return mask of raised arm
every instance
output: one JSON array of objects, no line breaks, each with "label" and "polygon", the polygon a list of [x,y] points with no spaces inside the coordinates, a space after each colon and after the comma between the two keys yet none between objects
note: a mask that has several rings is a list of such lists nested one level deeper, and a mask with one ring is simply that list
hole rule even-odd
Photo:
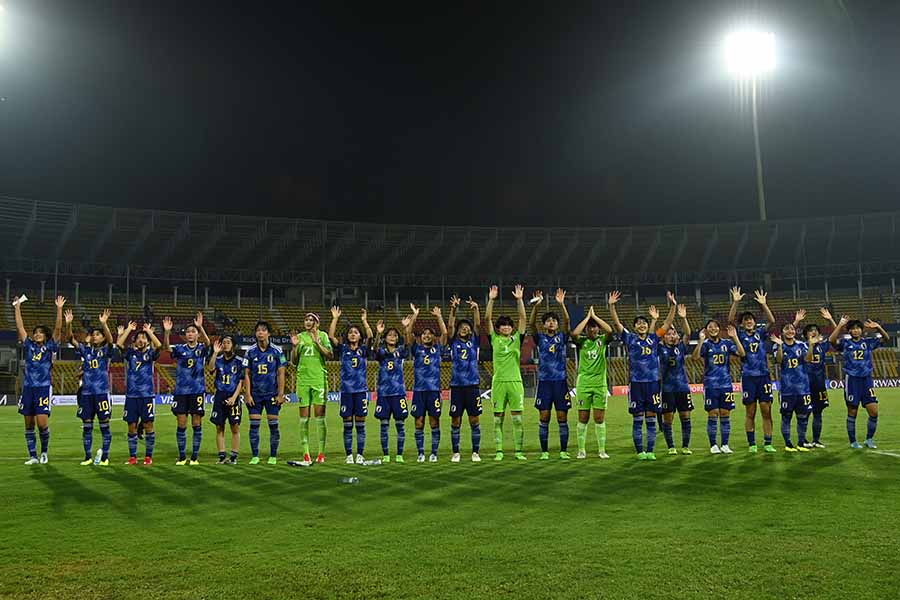
[{"label": "raised arm", "polygon": [[419,314],[420,309],[413,303],[410,302],[411,314],[402,321],[404,328],[404,339],[407,346],[410,346],[414,343],[415,339],[413,331],[414,326]]},{"label": "raised arm", "polygon": [[471,296],[467,302],[468,306],[472,309],[473,313],[473,326],[476,339],[480,334],[481,323],[480,310],[478,303],[473,300]]},{"label": "raised arm", "polygon": [[532,306],[529,317],[528,324],[532,333],[538,333],[537,322],[537,313],[539,308],[543,301],[543,296],[542,291],[538,290],[533,293]]},{"label": "raised arm", "polygon": [[699,359],[701,354],[701,349],[703,345],[706,338],[706,332],[705,328],[701,328],[698,333],[698,342],[692,354],[695,359]]},{"label": "raised arm", "polygon": [[783,340],[774,334],[770,334],[770,340],[776,348],[776,352],[775,357],[778,364],[780,365],[783,358]]},{"label": "raised arm", "polygon": [[847,323],[848,323],[850,319],[848,315],[843,315],[829,337],[829,341],[832,346],[837,346],[839,340]]},{"label": "raised arm", "polygon": [[162,345],[162,344],[156,335],[153,326],[149,323],[144,323],[142,329],[146,333],[150,340],[151,346],[153,350],[158,351]]},{"label": "raised arm", "polygon": [[163,341],[161,349],[163,351],[167,351],[171,352],[170,339],[171,331],[173,327],[173,323],[171,317],[164,317],[162,322],[164,332]]},{"label": "raised arm", "polygon": [[331,347],[322,343],[319,329],[318,328],[318,321],[312,331],[311,336],[314,344],[319,353],[327,360],[333,359],[333,351]]},{"label": "raised arm", "polygon": [[586,313],[585,316],[581,322],[579,322],[571,332],[572,339],[579,339],[585,328],[592,318],[593,312],[593,307],[592,305]]},{"label": "raised arm", "polygon": [[385,331],[385,325],[383,320],[379,319],[376,323],[375,333],[376,332],[373,344],[373,349],[377,349],[380,345],[382,337]]},{"label": "raised arm", "polygon": [[518,332],[520,336],[525,334],[527,330],[527,317],[524,302],[524,287],[518,283],[514,288],[513,295],[516,299],[518,312]]},{"label": "raised arm", "polygon": [[366,337],[366,340],[371,340],[373,337],[373,332],[371,327],[367,319],[367,311],[364,307],[363,309],[361,309],[360,317]]},{"label": "raised arm", "polygon": [[799,326],[801,322],[802,323],[805,318],[806,314],[806,310],[801,308],[796,311],[794,316],[793,325],[796,330]]},{"label": "raised arm", "polygon": [[741,292],[741,288],[739,286],[735,286],[730,289],[731,300],[731,304],[728,315],[728,323],[735,323],[738,306],[745,295]]},{"label": "raised arm", "polygon": [[[332,306],[331,309],[332,320],[331,321],[328,330],[328,337],[334,345],[338,343],[336,336],[337,325],[342,312],[339,306]],[[293,350],[292,352],[292,359],[293,357]]]},{"label": "raised arm", "polygon": [[488,331],[489,335],[493,336],[494,332],[493,321],[493,304],[499,293],[499,288],[495,285],[490,288],[488,296],[488,301],[487,303],[485,317],[487,321]]},{"label": "raised arm", "polygon": [[775,324],[775,318],[767,304],[767,294],[761,289],[759,289],[754,292],[754,299],[761,307],[767,319],[768,327],[773,327]]},{"label": "raised arm", "polygon": [[621,296],[619,290],[615,290],[608,295],[608,304],[614,328],[616,333],[620,334],[625,330],[618,316],[615,305],[619,300]]},{"label": "raised arm", "polygon": [[209,355],[207,360],[206,367],[207,371],[211,373],[215,371],[215,364],[218,356],[222,351],[223,347],[220,339],[216,339],[212,345],[212,351]]},{"label": "raised arm", "polygon": [[669,304],[669,310],[666,317],[665,321],[663,323],[662,329],[667,330],[671,327],[674,322],[676,313],[677,305],[677,301],[674,295],[671,291],[667,291],[667,300]]},{"label": "raised arm", "polygon": [[690,324],[688,320],[687,315],[686,305],[680,303],[677,307],[677,315],[681,318],[683,327],[683,336],[685,340],[689,340],[692,332]]},{"label": "raised arm", "polygon": [[455,331],[456,312],[460,303],[459,297],[455,294],[452,294],[450,300],[450,306],[447,327],[448,325],[449,336],[454,335]]},{"label": "raised arm", "polygon": [[837,323],[835,322],[831,313],[827,308],[823,307],[819,311],[821,316],[829,322],[833,328],[837,328]]},{"label": "raised arm", "polygon": [[746,355],[745,350],[741,342],[736,329],[733,325],[729,324],[727,327],[727,333],[730,339],[735,343],[737,351],[737,355],[743,359]]},{"label": "raised arm", "polygon": [[864,322],[865,328],[878,331],[881,335],[884,342],[889,341],[890,337],[889,335],[879,322],[869,319]]},{"label": "raised arm", "polygon": [[66,299],[64,296],[58,295],[55,300],[56,310],[56,317],[53,335],[53,339],[58,342],[60,341],[62,333],[63,315],[63,307],[66,303]]},{"label": "raised arm", "polygon": [[442,314],[441,308],[438,306],[434,306],[431,311],[437,320],[440,332],[440,336],[439,343],[442,345],[446,345],[448,338],[448,329],[443,319]]},{"label": "raised arm", "polygon": [[571,326],[570,316],[565,303],[566,291],[559,287],[556,291],[555,298],[560,307],[560,311],[562,316],[562,331],[569,335]]},{"label": "raised arm", "polygon": [[648,308],[648,313],[651,318],[648,329],[648,333],[655,333],[656,329],[656,325],[659,317],[659,311],[655,305],[650,305]]},{"label": "raised arm", "polygon": [[195,317],[194,324],[197,327],[200,339],[200,340],[204,345],[209,346],[210,340],[203,326],[203,316],[202,311],[198,311]]},{"label": "raised arm", "polygon": [[21,312],[21,304],[20,297],[16,297],[14,300],[15,304],[14,309],[16,327],[19,341],[24,342],[28,336],[24,324]]},{"label": "raised arm", "polygon": [[124,328],[123,328],[121,333],[118,337],[115,343],[120,349],[125,350],[125,343],[132,332],[137,329],[137,324],[133,321],[129,321],[128,325]]},{"label": "raised arm", "polygon": [[104,335],[107,344],[114,344],[114,339],[108,325],[108,320],[111,314],[111,309],[104,309],[102,313],[99,315],[99,319]]}]

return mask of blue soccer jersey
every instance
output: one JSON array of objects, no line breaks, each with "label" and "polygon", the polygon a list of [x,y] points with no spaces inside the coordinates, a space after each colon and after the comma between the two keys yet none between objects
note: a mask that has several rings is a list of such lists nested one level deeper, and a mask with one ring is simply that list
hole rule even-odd
[{"label": "blue soccer jersey", "polygon": [[803,396],[809,394],[809,379],[805,367],[805,361],[808,345],[801,341],[796,341],[792,344],[784,343],[782,347],[783,355],[780,366],[780,395],[797,396]]},{"label": "blue soccer jersey", "polygon": [[287,361],[281,349],[269,344],[264,351],[256,344],[247,351],[243,363],[244,367],[249,370],[251,388],[250,393],[254,396],[275,396],[277,392],[277,381],[278,369],[286,366]]},{"label": "blue soccer jersey", "polygon": [[154,374],[154,363],[159,359],[159,351],[148,347],[141,351],[132,347],[125,350],[123,357],[126,364],[126,396],[134,398],[145,398],[155,395],[153,378]]},{"label": "blue soccer jersey", "polygon": [[533,338],[538,350],[538,371],[539,381],[567,381],[566,360],[566,348],[569,336],[559,332],[551,336],[544,333],[535,333]]},{"label": "blue soccer jersey", "polygon": [[335,356],[339,357],[341,364],[341,393],[363,393],[368,392],[367,371],[368,347],[362,343],[356,348],[351,348],[349,344],[338,344],[334,349]]},{"label": "blue soccer jersey", "polygon": [[642,340],[638,335],[625,330],[622,335],[622,340],[626,347],[628,354],[630,370],[630,382],[658,382],[660,377],[658,350],[659,339],[656,334],[650,333]]},{"label": "blue soccer jersey", "polygon": [[239,383],[244,377],[244,363],[241,357],[234,355],[230,358],[226,358],[223,353],[216,357],[215,366],[215,388],[217,392],[222,392],[231,395],[233,395]]},{"label": "blue soccer jersey", "polygon": [[171,355],[176,364],[176,370],[175,395],[193,395],[205,393],[204,363],[207,353],[207,347],[203,344],[198,342],[193,346],[186,344],[178,344],[171,348]]},{"label": "blue soccer jersey", "polygon": [[414,391],[437,391],[441,390],[440,375],[441,355],[443,351],[443,347],[439,344],[435,343],[430,346],[426,346],[421,344],[413,344],[411,350],[413,359],[414,371]]},{"label": "blue soccer jersey", "polygon": [[768,335],[766,327],[762,325],[758,325],[751,333],[742,328],[738,328],[738,336],[741,343],[745,350],[745,356],[742,360],[742,375],[747,376],[769,376],[769,371],[767,357],[767,352],[765,347],[766,339]]},{"label": "blue soccer jersey", "polygon": [[479,350],[478,339],[474,337],[465,341],[456,336],[449,344],[451,361],[451,386],[456,387],[480,385],[480,376],[478,368],[478,360]]},{"label": "blue soccer jersey", "polygon": [[58,345],[52,338],[41,345],[36,344],[31,338],[26,338],[23,344],[25,364],[25,370],[24,387],[46,387],[51,385],[51,375],[53,356],[59,349]]},{"label": "blue soccer jersey", "polygon": [[381,346],[376,351],[375,355],[380,364],[378,379],[378,392],[379,396],[388,396],[405,395],[406,393],[403,371],[403,361],[408,355],[408,350],[403,346],[399,346],[390,352],[385,346]]},{"label": "blue soccer jersey", "polygon": [[829,343],[827,340],[814,344],[811,360],[804,363],[804,366],[811,383],[816,382],[821,382],[821,385],[824,386],[825,378],[825,360],[829,347]]},{"label": "blue soccer jersey", "polygon": [[109,393],[109,364],[113,350],[112,345],[104,345],[97,347],[83,343],[78,345],[77,351],[83,362],[82,385],[82,393],[88,395],[100,395]]},{"label": "blue soccer jersey", "polygon": [[659,358],[660,368],[662,375],[662,392],[677,392],[686,393],[690,391],[684,363],[686,352],[686,346],[681,342],[674,346],[670,346],[664,343],[659,345]]},{"label": "blue soccer jersey", "polygon": [[872,351],[881,346],[881,336],[860,339],[856,342],[851,338],[840,339],[835,346],[835,350],[843,354],[844,360],[844,374],[853,377],[870,377],[873,371]]},{"label": "blue soccer jersey", "polygon": [[700,357],[704,359],[704,388],[709,389],[732,389],[732,383],[730,371],[730,355],[737,354],[737,346],[732,340],[720,339],[716,341],[705,339],[701,347]]}]

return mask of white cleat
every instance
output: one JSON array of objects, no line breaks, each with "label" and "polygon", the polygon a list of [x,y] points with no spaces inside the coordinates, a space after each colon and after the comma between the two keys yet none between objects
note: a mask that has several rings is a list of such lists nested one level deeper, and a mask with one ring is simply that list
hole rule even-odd
[{"label": "white cleat", "polygon": [[26,465],[34,465],[39,464],[39,459],[35,457],[31,457],[26,461],[23,463]]},{"label": "white cleat", "polygon": [[432,463],[436,463],[438,462],[438,458],[436,454],[431,454],[428,459],[429,462]]},{"label": "white cleat", "polygon": [[48,458],[48,454],[45,452],[40,454],[40,464],[48,464],[49,460]]},{"label": "white cleat", "polygon": [[354,458],[352,454],[351,455],[347,455],[345,460],[345,464],[354,464]]},{"label": "white cleat", "polygon": [[426,460],[426,458],[424,454],[420,454],[417,458],[417,463],[424,463]]},{"label": "white cleat", "polygon": [[713,454],[718,454],[723,453],[717,445],[713,445],[710,449],[710,453]]},{"label": "white cleat", "polygon": [[586,459],[587,457],[587,455],[585,451],[581,450],[579,450],[576,456],[577,459]]},{"label": "white cleat", "polygon": [[459,453],[453,453],[450,460],[451,463],[459,463],[461,459],[461,457]]},{"label": "white cleat", "polygon": [[611,458],[609,456],[606,452],[600,452],[599,454],[599,458],[603,459],[607,459]]},{"label": "white cleat", "polygon": [[721,453],[726,454],[733,454],[733,452],[728,445],[722,445],[720,448]]},{"label": "white cleat", "polygon": [[365,464],[365,460],[363,455],[361,454],[357,454],[356,457],[356,464],[361,465]]},{"label": "white cleat", "polygon": [[826,447],[823,443],[819,442],[813,442],[812,445],[815,448],[819,448],[821,449]]},{"label": "white cleat", "polygon": [[478,453],[473,453],[471,458],[472,462],[481,462],[482,460]]}]

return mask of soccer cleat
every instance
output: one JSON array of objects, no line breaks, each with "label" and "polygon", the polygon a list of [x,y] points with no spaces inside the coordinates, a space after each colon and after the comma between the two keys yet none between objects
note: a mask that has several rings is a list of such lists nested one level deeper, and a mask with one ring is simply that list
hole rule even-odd
[{"label": "soccer cleat", "polygon": [[471,458],[472,462],[481,462],[482,460],[479,454],[477,453],[473,453]]},{"label": "soccer cleat", "polygon": [[305,453],[303,456],[302,462],[311,463],[312,461],[312,459],[309,453]]},{"label": "soccer cleat", "polygon": [[86,459],[80,462],[79,464],[83,466],[88,466],[93,464],[93,462],[94,462],[92,458],[86,458]]},{"label": "soccer cleat", "polygon": [[562,460],[567,460],[571,459],[571,455],[567,452],[565,451],[561,451],[558,457]]},{"label": "soccer cleat", "polygon": [[811,442],[807,441],[802,444],[802,446],[805,448],[810,449],[815,447],[815,445]]},{"label": "soccer cleat", "polygon": [[451,463],[459,463],[461,459],[460,453],[456,452],[458,453],[453,453],[450,460]]},{"label": "soccer cleat", "polygon": [[504,453],[501,451],[497,452],[496,453],[494,459],[496,461],[502,461],[504,458]]},{"label": "soccer cleat", "polygon": [[148,466],[149,466],[153,464],[153,460],[152,457],[147,456],[144,458],[143,465]]},{"label": "soccer cleat", "polygon": [[417,462],[420,463],[424,463],[426,460],[426,458],[424,454],[419,454],[417,457]]},{"label": "soccer cleat", "polygon": [[638,461],[639,460],[647,460],[647,453],[643,452],[641,452],[637,454]]},{"label": "soccer cleat", "polygon": [[390,455],[385,454],[383,457],[382,462],[385,464],[390,463],[391,460]]},{"label": "soccer cleat", "polygon": [[728,445],[723,445],[720,447],[720,451],[724,454],[733,454],[733,452]]},{"label": "soccer cleat", "polygon": [[598,455],[600,459],[608,459],[610,458],[608,454],[604,451],[603,451],[598,454]]},{"label": "soccer cleat", "polygon": [[48,464],[49,461],[48,457],[48,453],[44,452],[40,454],[40,459],[39,457],[40,464]]},{"label": "soccer cleat", "polygon": [[396,463],[404,463],[405,461],[403,456],[401,455],[396,455],[394,461]]},{"label": "soccer cleat", "polygon": [[821,449],[824,449],[826,446],[822,443],[819,441],[813,441],[812,443],[813,447]]},{"label": "soccer cleat", "polygon": [[797,446],[796,449],[799,452],[810,452],[810,449],[802,445],[801,446]]},{"label": "soccer cleat", "polygon": [[214,464],[221,465],[227,464],[229,463],[229,459],[223,456],[223,457],[218,458],[217,462]]},{"label": "soccer cleat", "polygon": [[673,447],[671,448],[669,448],[667,454],[670,455],[677,455],[678,453],[677,449]]},{"label": "soccer cleat", "polygon": [[356,464],[361,464],[359,465],[365,464],[365,460],[364,456],[360,453],[356,455]]},{"label": "soccer cleat", "polygon": [[260,460],[258,456],[253,456],[248,463],[248,464],[252,465],[256,465],[260,463]]},{"label": "soccer cleat", "polygon": [[100,459],[102,460],[98,463],[95,463],[96,465],[101,466],[109,466],[109,460],[107,459]]},{"label": "soccer cleat", "polygon": [[[24,462],[25,465],[34,465],[39,464],[39,459],[33,456]],[[89,461],[88,464],[92,464]]]},{"label": "soccer cleat", "polygon": [[550,459],[550,455],[549,452],[542,452],[540,456],[539,460],[548,460]]},{"label": "soccer cleat", "polygon": [[576,455],[577,460],[578,459],[586,459],[587,457],[586,451],[583,450],[579,450]]},{"label": "soccer cleat", "polygon": [[195,466],[200,464],[198,459],[192,459],[194,458],[190,459],[188,464],[191,466]]},{"label": "soccer cleat", "polygon": [[187,459],[188,458],[184,457],[178,459],[175,464],[177,466],[183,466],[187,464]]},{"label": "soccer cleat", "polygon": [[352,454],[348,454],[346,457],[345,462],[345,464],[354,464],[354,458]]},{"label": "soccer cleat", "polygon": [[278,464],[277,463],[277,457],[273,456],[270,456],[267,461],[267,464],[272,465]]},{"label": "soccer cleat", "polygon": [[778,451],[777,450],[773,445],[769,444],[764,446],[764,451],[768,453],[775,453]]},{"label": "soccer cleat", "polygon": [[713,454],[721,454],[721,450],[718,446],[714,444],[710,449],[710,453]]},{"label": "soccer cleat", "polygon": [[791,446],[786,446],[785,449],[786,452],[796,452],[799,450],[795,447]]},{"label": "soccer cleat", "polygon": [[238,461],[237,456],[231,456],[233,457],[229,457],[228,464],[231,465],[237,465],[238,463]]},{"label": "soccer cleat", "polygon": [[438,458],[436,454],[431,454],[428,459],[430,463],[436,463],[438,462]]},{"label": "soccer cleat", "polygon": [[657,460],[655,453],[651,452],[647,452],[646,455],[646,460],[650,461],[654,461]]},{"label": "soccer cleat", "polygon": [[866,447],[870,449],[877,449],[877,447],[873,439],[869,438],[864,441],[865,448]]},{"label": "soccer cleat", "polygon": [[326,462],[326,458],[324,453],[319,453],[316,458],[316,463],[324,463]]},{"label": "soccer cleat", "polygon": [[523,461],[527,460],[527,456],[522,452],[516,452],[515,455],[515,459],[518,460]]},{"label": "soccer cleat", "polygon": [[853,449],[860,449],[863,447],[860,443],[855,441],[850,444],[850,447]]},{"label": "soccer cleat", "polygon": [[754,445],[749,446],[748,451],[751,454],[757,454],[758,452],[758,446],[754,444]]},{"label": "soccer cleat", "polygon": [[681,454],[684,455],[692,455],[692,451],[691,449],[687,447],[683,447],[681,450]]},{"label": "soccer cleat", "polygon": [[135,456],[131,456],[128,460],[126,464],[131,465],[137,465],[137,459]]}]

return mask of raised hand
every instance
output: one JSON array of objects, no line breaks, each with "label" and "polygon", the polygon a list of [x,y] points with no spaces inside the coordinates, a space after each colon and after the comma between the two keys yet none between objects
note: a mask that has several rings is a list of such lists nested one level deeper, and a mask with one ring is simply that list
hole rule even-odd
[{"label": "raised hand", "polygon": [[60,308],[65,305],[67,299],[63,296],[62,295],[58,295],[55,300],[55,305],[59,308]]},{"label": "raised hand", "polygon": [[120,325],[118,325],[116,331],[117,331],[117,335],[122,335],[126,330],[126,328],[124,326]]},{"label": "raised hand", "polygon": [[109,309],[104,309],[99,316],[99,321],[104,324],[107,323],[108,320],[111,315],[111,310]]},{"label": "raised hand", "polygon": [[401,323],[404,328],[410,327],[409,326],[412,321],[411,317],[410,316],[406,316],[401,319]]},{"label": "raised hand", "polygon": [[782,339],[776,335],[771,333],[770,337],[770,341],[774,344],[778,345],[782,345],[783,343]]},{"label": "raised hand", "polygon": [[173,323],[171,317],[164,317],[162,322],[164,331],[168,333],[171,332],[171,331],[173,327]]},{"label": "raised hand", "polygon": [[698,338],[700,343],[702,343],[707,337],[706,329],[704,328],[698,332]]},{"label": "raised hand", "polygon": [[514,288],[512,295],[518,300],[522,299],[524,295],[524,288],[521,284],[517,284]]},{"label": "raised hand", "polygon": [[678,304],[677,307],[677,315],[682,319],[686,318],[687,314],[686,305],[684,304]]},{"label": "raised hand", "polygon": [[290,333],[290,339],[292,346],[297,346],[299,343],[299,335],[297,331],[292,330]]},{"label": "raised hand", "polygon": [[612,305],[618,302],[621,296],[620,292],[617,290],[613,290],[615,291],[610,292],[608,296],[608,305]]},{"label": "raised hand", "polygon": [[127,328],[129,332],[134,331],[137,329],[137,324],[134,320],[128,322]]},{"label": "raised hand", "polygon": [[495,285],[494,285],[490,287],[488,297],[489,295],[489,299],[493,300],[497,298],[499,294],[499,288]]},{"label": "raised hand", "polygon": [[799,322],[804,320],[806,315],[806,310],[801,308],[796,311],[795,316],[795,322]]},{"label": "raised hand", "polygon": [[648,307],[648,313],[651,318],[655,320],[659,318],[659,312],[656,306],[652,305]]},{"label": "raised hand", "polygon": [[222,352],[223,348],[222,341],[221,343],[220,339],[216,339],[213,343],[213,347],[214,353],[218,354]]},{"label": "raised hand", "polygon": [[531,302],[532,304],[537,303],[542,303],[544,298],[543,297],[543,293],[541,290],[537,290],[533,293]]},{"label": "raised hand", "polygon": [[829,321],[832,321],[833,319],[831,312],[825,307],[821,307],[819,311],[820,315],[824,318]]},{"label": "raised hand", "polygon": [[677,301],[675,296],[671,291],[667,291],[667,299],[670,304],[677,305]]},{"label": "raised hand", "polygon": [[479,306],[477,302],[470,296],[466,302],[468,307],[473,310],[478,308]]},{"label": "raised hand", "polygon": [[879,329],[879,324],[873,320],[869,319],[867,319],[864,323],[865,328],[870,329]]},{"label": "raised hand", "polygon": [[203,322],[203,315],[202,311],[198,311],[196,314],[194,321],[194,325],[199,329],[202,328]]},{"label": "raised hand", "polygon": [[65,321],[68,325],[72,323],[74,319],[74,315],[71,309],[66,309],[64,315]]},{"label": "raised hand", "polygon": [[362,308],[360,312],[360,317],[361,321],[365,323],[367,320],[367,309],[363,308]]},{"label": "raised hand", "polygon": [[333,318],[336,319],[340,318],[340,317],[342,313],[341,308],[338,306],[332,306],[330,310],[331,313]]},{"label": "raised hand", "polygon": [[433,306],[431,310],[431,314],[439,318],[442,316],[442,311],[440,307],[438,306]]},{"label": "raised hand", "polygon": [[410,303],[409,306],[413,314],[417,317],[419,316],[420,310],[414,303]]},{"label": "raised hand", "polygon": [[385,325],[383,320],[378,320],[376,323],[376,333],[380,335],[384,333],[385,329]]},{"label": "raised hand", "polygon": [[762,306],[766,305],[767,301],[767,295],[761,288],[754,291],[754,300]]},{"label": "raised hand", "polygon": [[736,328],[732,325],[729,324],[726,329],[727,335],[731,338],[735,338],[737,337],[737,333]]},{"label": "raised hand", "polygon": [[559,305],[563,305],[565,302],[566,294],[566,290],[561,288],[557,288],[555,295],[555,299]]},{"label": "raised hand", "polygon": [[592,317],[596,317],[596,316],[593,304],[589,308],[588,312],[588,316]]},{"label": "raised hand", "polygon": [[839,322],[839,326],[844,326],[851,320],[849,316],[847,315],[842,315]]},{"label": "raised hand", "polygon": [[733,286],[730,290],[732,302],[740,302],[746,295],[741,292],[741,288],[738,286]]},{"label": "raised hand", "polygon": [[142,325],[142,330],[147,333],[150,334],[154,333],[154,329],[152,325],[150,323],[146,322]]},{"label": "raised hand", "polygon": [[456,294],[452,294],[450,300],[450,304],[452,308],[457,308],[460,304],[460,299]]}]

